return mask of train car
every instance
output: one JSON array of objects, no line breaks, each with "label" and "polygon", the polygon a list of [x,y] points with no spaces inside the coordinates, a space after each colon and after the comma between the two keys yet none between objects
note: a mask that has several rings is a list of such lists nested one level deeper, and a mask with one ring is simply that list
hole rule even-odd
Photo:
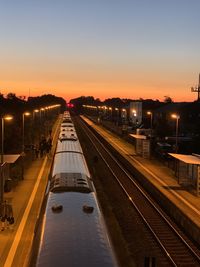
[{"label": "train car", "polygon": [[63,116],[64,117],[71,117],[69,111],[64,111]]},{"label": "train car", "polygon": [[69,130],[65,130],[65,129],[61,131],[60,130],[59,139],[58,139],[60,142],[64,141],[68,141],[66,140],[71,141],[69,140],[73,141],[76,141],[78,138],[76,133],[73,129]]},{"label": "train car", "polygon": [[[37,258],[34,266],[41,267],[53,267],[57,266],[62,267],[78,267],[82,266],[93,267],[117,267],[118,265],[109,237],[102,213],[99,207],[94,186],[84,157],[83,152],[75,131],[74,133],[75,139],[70,139],[70,132],[66,132],[65,138],[61,140],[59,135],[52,171],[52,177],[50,183],[47,201],[41,229],[40,242]],[[61,130],[60,136],[63,133]]]},{"label": "train car", "polygon": [[69,123],[61,123],[61,131],[62,129],[63,128],[74,128],[74,124],[71,122]]},{"label": "train car", "polygon": [[69,112],[65,112],[67,113],[64,113],[63,118],[63,120],[67,120],[70,119],[71,121],[71,117]]},{"label": "train car", "polygon": [[72,123],[72,121],[70,117],[66,117],[62,119],[64,120],[61,122],[66,123]]},{"label": "train car", "polygon": [[74,132],[75,130],[73,123],[62,123],[61,126],[60,130],[63,130],[65,127],[65,129],[70,128],[74,128]]}]

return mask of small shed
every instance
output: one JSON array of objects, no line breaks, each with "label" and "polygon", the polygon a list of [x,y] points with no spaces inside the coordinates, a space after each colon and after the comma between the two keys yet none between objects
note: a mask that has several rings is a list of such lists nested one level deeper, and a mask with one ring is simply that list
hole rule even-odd
[{"label": "small shed", "polygon": [[196,154],[189,155],[181,154],[169,153],[170,156],[176,159],[176,163],[175,174],[178,178],[178,183],[188,185],[192,185],[196,190],[197,196],[199,196],[200,192],[200,155]]},{"label": "small shed", "polygon": [[137,155],[141,155],[144,158],[149,158],[150,156],[150,140],[149,138],[148,140],[146,135],[135,134],[131,134],[129,135],[135,139],[135,143],[136,153]]},{"label": "small shed", "polygon": [[11,164],[13,165],[20,157],[22,155],[18,154],[11,154],[9,155],[4,155],[3,158],[3,163],[0,167],[0,201],[4,200],[3,199],[3,195],[5,187],[5,184],[7,188],[6,191],[9,191],[11,184],[9,183],[11,180]]}]

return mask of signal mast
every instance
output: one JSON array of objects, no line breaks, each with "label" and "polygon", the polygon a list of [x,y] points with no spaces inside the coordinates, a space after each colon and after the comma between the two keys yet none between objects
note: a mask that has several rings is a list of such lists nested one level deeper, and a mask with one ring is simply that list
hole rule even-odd
[{"label": "signal mast", "polygon": [[199,81],[198,86],[194,87],[191,87],[191,92],[196,92],[198,94],[197,101],[200,101],[200,73],[199,76]]}]

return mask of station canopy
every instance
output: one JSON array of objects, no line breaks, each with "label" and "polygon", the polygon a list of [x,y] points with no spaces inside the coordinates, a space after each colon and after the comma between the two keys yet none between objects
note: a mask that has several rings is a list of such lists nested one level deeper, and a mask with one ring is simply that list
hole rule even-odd
[{"label": "station canopy", "polygon": [[200,165],[200,156],[191,155],[179,154],[171,153],[167,153],[171,156],[179,160],[188,164],[193,164]]},{"label": "station canopy", "polygon": [[19,154],[12,154],[8,155],[9,154],[3,156],[3,158],[4,162],[9,163],[15,163],[17,160],[21,155]]}]

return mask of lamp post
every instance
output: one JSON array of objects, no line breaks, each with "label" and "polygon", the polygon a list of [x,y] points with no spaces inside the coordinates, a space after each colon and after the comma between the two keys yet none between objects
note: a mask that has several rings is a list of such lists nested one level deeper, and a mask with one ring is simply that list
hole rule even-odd
[{"label": "lamp post", "polygon": [[13,119],[13,117],[9,115],[2,117],[1,120],[2,133],[1,144],[1,165],[3,164],[4,160],[4,120],[7,120],[8,121]]},{"label": "lamp post", "polygon": [[176,114],[172,114],[171,117],[174,119],[176,119],[176,138],[175,149],[175,153],[179,152],[178,151],[178,132],[179,122],[180,116]]},{"label": "lamp post", "polygon": [[23,122],[22,120],[23,124],[22,122],[22,152],[24,152],[25,145],[24,142],[24,138],[25,140],[24,135],[24,131],[25,133],[24,128],[25,120],[25,116],[30,116],[30,112],[24,112],[22,115]]},{"label": "lamp post", "polygon": [[152,136],[153,121],[153,113],[151,111],[147,111],[147,115],[151,116],[150,117],[150,129],[151,131],[150,130]]},{"label": "lamp post", "polygon": [[116,119],[116,123],[118,127],[119,121],[119,108],[115,108],[116,114],[117,112]]},{"label": "lamp post", "polygon": [[112,107],[109,107],[108,110],[110,111],[110,115],[108,116],[110,116],[110,120],[112,120]]},{"label": "lamp post", "polygon": [[33,119],[35,119],[35,117],[34,117],[36,112],[37,114],[39,111],[39,109],[35,109],[33,112]]},{"label": "lamp post", "polygon": [[[33,141],[35,141],[35,137],[36,135],[39,139],[38,135],[38,131],[40,134],[40,125],[37,124],[37,118],[36,120],[37,117],[35,115],[40,112],[39,109],[35,109],[33,110],[32,125],[32,131]],[[35,124],[38,130],[39,127],[39,132],[37,129],[35,134],[35,131],[34,133],[35,128]],[[36,134],[37,132],[37,136]]]},{"label": "lamp post", "polygon": [[136,125],[137,121],[137,111],[134,109],[132,109],[132,113],[131,118],[133,125]]},{"label": "lamp post", "polygon": [[45,134],[44,133],[44,125],[43,127],[44,119],[44,114],[41,113],[45,111],[45,108],[40,108],[40,129],[41,127],[40,134],[40,138],[41,140],[41,135]]},{"label": "lamp post", "polygon": [[122,108],[122,117],[125,118],[126,118],[126,109],[124,108]]}]

